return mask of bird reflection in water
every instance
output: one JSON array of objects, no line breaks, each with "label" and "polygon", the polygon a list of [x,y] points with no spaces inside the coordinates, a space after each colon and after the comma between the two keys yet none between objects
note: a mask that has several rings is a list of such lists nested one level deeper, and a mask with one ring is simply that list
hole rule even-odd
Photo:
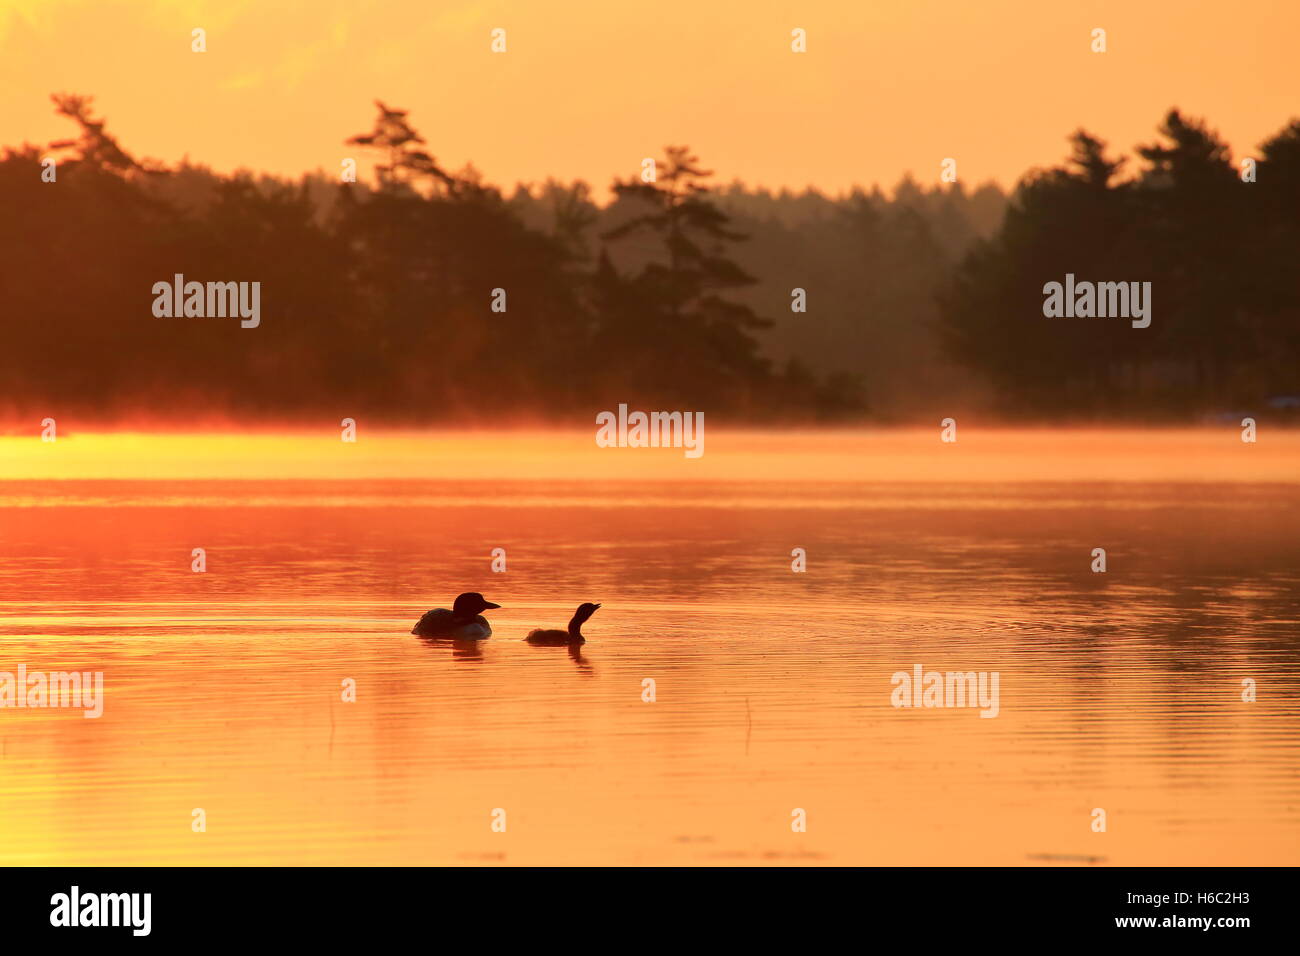
[{"label": "bird reflection in water", "polygon": [[426,637],[422,636],[418,638],[422,644],[432,648],[449,648],[453,659],[469,661],[482,661],[484,640],[463,639],[442,637]]}]

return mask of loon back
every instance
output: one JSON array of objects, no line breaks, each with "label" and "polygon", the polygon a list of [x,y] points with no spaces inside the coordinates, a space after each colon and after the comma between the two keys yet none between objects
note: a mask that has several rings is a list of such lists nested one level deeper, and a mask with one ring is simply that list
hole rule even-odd
[{"label": "loon back", "polygon": [[586,642],[584,637],[580,634],[575,636],[567,631],[555,629],[535,629],[529,632],[525,639],[528,642],[536,644],[559,645],[582,644]]},{"label": "loon back", "polygon": [[438,608],[425,612],[410,633],[415,635],[429,637],[443,637],[467,639],[483,639],[491,636],[492,632],[488,622],[481,614],[470,619],[458,618],[453,611],[443,608]]}]

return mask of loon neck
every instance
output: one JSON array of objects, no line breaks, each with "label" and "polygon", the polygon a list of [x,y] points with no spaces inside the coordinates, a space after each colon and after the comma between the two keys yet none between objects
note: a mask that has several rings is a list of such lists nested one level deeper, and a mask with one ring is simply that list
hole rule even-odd
[{"label": "loon neck", "polygon": [[581,637],[581,626],[583,622],[576,614],[568,624],[567,630],[570,636],[575,637]]}]

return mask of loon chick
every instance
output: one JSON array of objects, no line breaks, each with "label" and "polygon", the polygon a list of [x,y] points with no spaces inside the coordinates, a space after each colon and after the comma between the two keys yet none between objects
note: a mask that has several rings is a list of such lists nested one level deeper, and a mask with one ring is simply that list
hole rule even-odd
[{"label": "loon chick", "polygon": [[555,645],[569,645],[586,643],[581,633],[581,626],[586,621],[600,608],[602,604],[584,603],[577,608],[573,617],[568,625],[567,632],[556,629],[535,629],[526,636],[525,640],[534,644]]},{"label": "loon chick", "polygon": [[489,637],[492,632],[488,621],[479,613],[484,610],[501,608],[498,604],[487,602],[479,592],[461,593],[455,600],[452,610],[438,608],[426,612],[412,629],[411,634],[428,637],[443,637],[465,639],[481,639]]}]

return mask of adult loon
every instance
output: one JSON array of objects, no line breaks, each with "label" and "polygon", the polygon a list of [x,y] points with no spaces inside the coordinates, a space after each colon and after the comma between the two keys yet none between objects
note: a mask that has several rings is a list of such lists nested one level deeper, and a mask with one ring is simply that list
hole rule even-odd
[{"label": "adult loon", "polygon": [[492,632],[488,622],[480,613],[488,609],[499,609],[500,605],[486,601],[480,593],[469,592],[458,595],[451,610],[441,608],[433,609],[425,613],[412,629],[411,634],[428,637],[443,637],[465,639],[480,639],[489,637]]},{"label": "adult loon", "polygon": [[559,645],[581,644],[586,642],[581,632],[581,626],[586,621],[600,608],[601,604],[583,603],[576,610],[574,615],[568,625],[567,632],[556,629],[535,629],[526,636],[525,641],[536,644]]}]

